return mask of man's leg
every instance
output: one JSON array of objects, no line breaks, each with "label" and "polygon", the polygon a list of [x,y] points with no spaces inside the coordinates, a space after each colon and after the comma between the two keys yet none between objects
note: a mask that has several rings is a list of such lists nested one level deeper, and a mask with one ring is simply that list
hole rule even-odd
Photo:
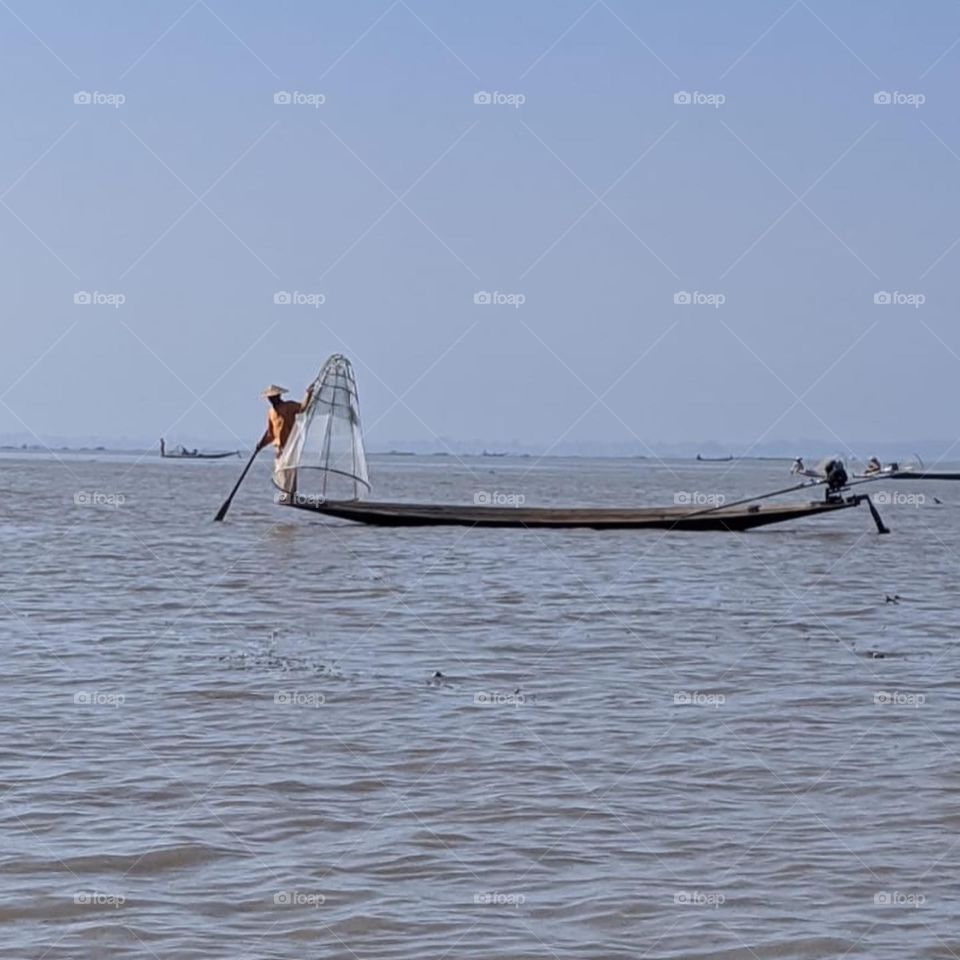
[{"label": "man's leg", "polygon": [[279,487],[282,492],[279,499],[279,503],[291,503],[294,499],[296,495],[296,470],[291,469],[279,470],[280,460],[279,453],[275,459],[274,470],[274,479],[275,485]]}]

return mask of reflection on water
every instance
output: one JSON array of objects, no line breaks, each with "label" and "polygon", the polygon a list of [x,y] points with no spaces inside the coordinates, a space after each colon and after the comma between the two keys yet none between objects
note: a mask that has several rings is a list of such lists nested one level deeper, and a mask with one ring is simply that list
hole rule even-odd
[{"label": "reflection on water", "polygon": [[[946,957],[959,952],[953,843],[958,817],[955,566],[960,533],[960,485],[885,486],[891,537],[879,538],[865,509],[746,534],[364,528],[286,512],[273,504],[265,460],[253,471],[224,525],[210,519],[238,473],[238,464],[67,458],[1,459],[0,627],[6,653],[0,711],[8,735],[1,755],[4,898],[0,957],[306,957]],[[685,497],[736,496],[787,485],[786,463],[658,464],[642,461],[374,458],[371,472],[380,497],[473,503],[478,493],[555,504],[663,504]]]}]

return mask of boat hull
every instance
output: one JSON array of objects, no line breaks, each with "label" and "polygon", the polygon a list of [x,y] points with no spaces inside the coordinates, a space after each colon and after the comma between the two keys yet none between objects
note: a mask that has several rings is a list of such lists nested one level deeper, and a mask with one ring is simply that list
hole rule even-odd
[{"label": "boat hull", "polygon": [[597,530],[638,529],[657,529],[691,531],[743,531],[762,526],[826,514],[856,506],[866,498],[861,495],[844,499],[775,505],[767,504],[706,510],[700,507],[630,508],[538,508],[399,503],[360,501],[314,501],[306,498],[287,505],[332,517],[376,526],[454,526],[539,529],[544,528],[587,528]]},{"label": "boat hull", "polygon": [[888,474],[891,479],[905,480],[909,479],[926,480],[960,481],[960,473],[956,472],[914,471],[899,471]]},{"label": "boat hull", "polygon": [[960,481],[960,472],[947,472],[903,470],[897,471],[886,471],[856,475],[856,479],[870,479],[874,480],[885,479],[905,480]]},{"label": "boat hull", "polygon": [[232,451],[231,452],[207,454],[181,454],[161,453],[161,457],[165,459],[200,460],[213,460],[239,456],[238,452]]}]

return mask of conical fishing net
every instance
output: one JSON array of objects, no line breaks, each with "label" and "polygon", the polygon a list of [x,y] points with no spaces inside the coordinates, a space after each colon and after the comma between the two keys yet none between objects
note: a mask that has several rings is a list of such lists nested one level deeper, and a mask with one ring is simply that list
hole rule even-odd
[{"label": "conical fishing net", "polygon": [[315,500],[361,500],[370,489],[360,421],[356,382],[350,362],[341,355],[334,355],[327,360],[314,383],[311,399],[303,411],[298,415],[292,432],[275,466],[274,484],[288,495]]}]

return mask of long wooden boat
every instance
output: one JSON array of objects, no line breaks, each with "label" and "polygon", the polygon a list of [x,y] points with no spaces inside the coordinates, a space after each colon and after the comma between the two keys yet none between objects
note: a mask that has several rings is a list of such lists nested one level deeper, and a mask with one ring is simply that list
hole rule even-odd
[{"label": "long wooden boat", "polygon": [[707,457],[697,454],[695,459],[699,462],[714,462],[718,463],[725,462],[731,462],[735,458],[731,455],[720,457]]},{"label": "long wooden boat", "polygon": [[[627,530],[651,529],[685,531],[744,531],[772,524],[839,513],[865,502],[880,533],[888,533],[868,496],[848,493],[848,475],[839,460],[826,465],[823,476],[755,497],[704,507],[696,504],[655,507],[528,507],[521,504],[440,504],[365,500],[370,490],[360,419],[356,383],[349,360],[337,354],[326,362],[310,391],[308,403],[298,415],[290,435],[274,467],[274,483],[279,491],[276,503],[332,518],[385,527],[453,526],[485,528]],[[825,487],[825,498],[818,501],[771,503],[774,498],[816,487]]]},{"label": "long wooden boat", "polygon": [[857,506],[867,498],[864,494],[819,501],[777,504],[767,503],[707,509],[692,507],[605,508],[508,507],[361,501],[323,501],[307,497],[295,497],[287,501],[287,505],[346,520],[377,526],[460,526],[540,529],[545,528],[587,528],[597,530],[638,529],[659,529],[689,531],[742,531],[771,524],[834,513]]}]

